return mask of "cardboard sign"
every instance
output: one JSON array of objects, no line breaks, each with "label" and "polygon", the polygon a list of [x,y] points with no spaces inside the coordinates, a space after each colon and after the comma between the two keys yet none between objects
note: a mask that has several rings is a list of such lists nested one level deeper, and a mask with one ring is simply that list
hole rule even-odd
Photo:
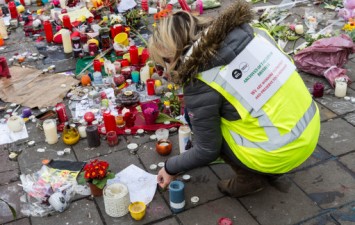
[{"label": "cardboard sign", "polygon": [[295,71],[296,67],[280,50],[265,39],[263,37],[257,36],[247,46],[234,60],[220,71],[220,75],[251,105],[254,110],[258,111],[277,91],[288,79],[293,72]]}]

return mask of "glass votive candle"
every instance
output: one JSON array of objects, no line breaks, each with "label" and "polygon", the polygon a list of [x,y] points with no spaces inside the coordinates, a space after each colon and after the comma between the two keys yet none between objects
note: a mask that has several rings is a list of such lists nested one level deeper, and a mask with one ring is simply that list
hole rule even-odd
[{"label": "glass votive candle", "polygon": [[150,95],[154,95],[155,93],[155,80],[153,79],[147,79],[146,84],[147,90],[147,94]]},{"label": "glass votive candle", "polygon": [[135,83],[139,83],[140,77],[140,75],[138,71],[132,71],[131,75],[133,83],[134,82]]},{"label": "glass votive candle", "polygon": [[322,83],[318,82],[316,82],[313,87],[313,92],[312,94],[314,98],[319,98],[323,96],[324,90],[324,85]]},{"label": "glass votive candle", "polygon": [[122,114],[120,114],[115,117],[116,125],[121,128],[125,126],[125,123],[124,118]]},{"label": "glass votive candle", "polygon": [[169,136],[169,130],[167,129],[161,128],[157,130],[156,130],[155,134],[157,138],[158,141],[163,140],[167,140]]},{"label": "glass votive candle", "polygon": [[118,137],[116,131],[111,131],[107,132],[106,136],[107,140],[107,144],[111,147],[116,146],[118,143]]}]

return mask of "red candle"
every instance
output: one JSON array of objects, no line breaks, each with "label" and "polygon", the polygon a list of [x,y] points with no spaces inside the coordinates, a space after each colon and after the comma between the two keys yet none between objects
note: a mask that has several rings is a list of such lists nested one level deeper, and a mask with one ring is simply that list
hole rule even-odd
[{"label": "red candle", "polygon": [[138,65],[139,61],[138,56],[138,48],[134,45],[132,46],[130,46],[129,51],[131,64],[134,65]]},{"label": "red candle", "polygon": [[93,63],[94,71],[98,71],[101,72],[102,71],[101,68],[101,64],[100,60],[95,59]]},{"label": "red candle", "polygon": [[182,9],[188,12],[190,12],[191,11],[188,5],[185,0],[178,0],[179,3]]},{"label": "red candle", "polygon": [[153,95],[155,94],[155,90],[154,88],[155,84],[155,80],[153,79],[148,79],[146,80],[147,94],[149,95]]},{"label": "red candle", "polygon": [[10,12],[11,19],[16,19],[18,18],[18,14],[16,6],[16,4],[12,1],[8,3],[8,7]]},{"label": "red candle", "polygon": [[123,26],[121,24],[117,24],[110,27],[111,34],[111,37],[112,39],[119,33],[123,32]]},{"label": "red candle", "polygon": [[141,64],[145,64],[149,57],[149,54],[148,49],[144,48],[141,55],[140,60]]},{"label": "red candle", "polygon": [[25,1],[24,0],[20,0],[20,2],[24,7],[25,5]]},{"label": "red candle", "polygon": [[53,31],[51,23],[48,21],[44,21],[44,24],[43,24],[46,37],[47,43],[49,43],[53,41]]},{"label": "red candle", "polygon": [[106,130],[106,133],[110,131],[116,131],[116,122],[115,117],[109,112],[111,111],[106,111],[103,115],[103,119]]},{"label": "red candle", "polygon": [[123,59],[119,62],[121,62],[121,68],[128,66],[129,66],[129,61],[127,59]]},{"label": "red candle", "polygon": [[142,0],[141,3],[142,10],[148,12],[149,9],[148,4],[148,0]]},{"label": "red candle", "polygon": [[324,89],[324,85],[322,83],[318,82],[316,82],[313,87],[313,93],[312,93],[314,98],[318,98],[323,96]]},{"label": "red candle", "polygon": [[98,50],[98,46],[94,43],[91,43],[88,45],[89,53],[93,52],[94,55],[97,54]]},{"label": "red candle", "polygon": [[72,30],[72,25],[70,21],[70,17],[68,15],[64,15],[62,19],[63,21],[63,26],[68,29],[71,30]]},{"label": "red candle", "polygon": [[106,136],[107,138],[107,142],[110,147],[112,147],[118,144],[118,140],[117,133],[114,131],[109,131]]}]

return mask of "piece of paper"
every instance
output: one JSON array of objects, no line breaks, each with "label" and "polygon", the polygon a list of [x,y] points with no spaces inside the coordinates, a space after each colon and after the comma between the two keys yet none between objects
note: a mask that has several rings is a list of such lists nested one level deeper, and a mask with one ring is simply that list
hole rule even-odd
[{"label": "piece of paper", "polygon": [[108,180],[108,185],[115,183],[122,183],[128,186],[129,193],[131,202],[140,201],[144,202],[147,206],[151,202],[155,194],[157,186],[157,175],[150,174],[136,166],[132,164],[114,176],[115,178]]},{"label": "piece of paper", "polygon": [[221,70],[220,74],[250,105],[254,110],[258,111],[277,91],[288,79],[295,70],[296,68],[294,64],[278,49],[265,39],[262,37],[257,36],[247,46],[231,63]]},{"label": "piece of paper", "polygon": [[82,8],[77,10],[71,11],[67,13],[58,15],[61,21],[64,15],[68,15],[70,19],[71,23],[75,22],[75,21],[83,16],[86,18],[94,17],[92,13],[85,7]]},{"label": "piece of paper", "polygon": [[120,13],[123,12],[124,12],[133,8],[138,4],[133,0],[123,0],[118,4],[117,8]]},{"label": "piece of paper", "polygon": [[14,133],[15,132],[10,131],[7,125],[8,124],[0,124],[0,145],[11,143],[16,141],[22,139],[28,138],[28,134],[25,124],[24,126],[22,130],[22,131]]},{"label": "piece of paper", "polygon": [[48,73],[44,74],[41,70],[30,68],[25,68],[14,66],[10,68],[11,79],[0,79],[0,99],[6,102],[16,103],[20,105],[32,108],[38,107],[39,108],[54,106],[58,103],[63,101],[63,99],[72,86],[78,84],[80,81],[70,76],[66,76]]}]

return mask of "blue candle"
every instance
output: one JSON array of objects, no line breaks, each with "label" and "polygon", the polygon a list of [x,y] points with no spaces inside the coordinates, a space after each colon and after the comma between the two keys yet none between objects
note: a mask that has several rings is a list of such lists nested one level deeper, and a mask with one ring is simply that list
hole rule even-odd
[{"label": "blue candle", "polygon": [[173,213],[178,213],[184,210],[185,204],[184,187],[184,183],[180,181],[172,181],[169,186],[169,190],[170,206]]}]

